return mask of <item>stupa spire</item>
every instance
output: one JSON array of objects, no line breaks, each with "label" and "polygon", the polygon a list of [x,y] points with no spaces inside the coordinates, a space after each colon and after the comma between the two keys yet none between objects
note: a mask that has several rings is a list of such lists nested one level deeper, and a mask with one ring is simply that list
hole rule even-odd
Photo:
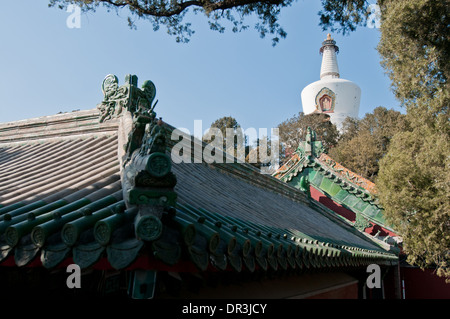
[{"label": "stupa spire", "polygon": [[302,90],[301,95],[303,112],[305,115],[313,113],[325,113],[330,116],[330,120],[340,131],[342,128],[342,124],[346,117],[358,118],[361,90],[357,84],[345,79],[341,78],[336,57],[339,50],[335,40],[328,34],[320,49],[320,53],[323,55],[320,73],[320,80],[311,83]]},{"label": "stupa spire", "polygon": [[339,51],[339,49],[336,45],[336,41],[333,40],[329,32],[326,39],[322,42],[322,46],[320,49],[320,53],[323,55],[320,73],[320,79],[327,77],[336,78],[340,77],[338,65],[336,55]]}]

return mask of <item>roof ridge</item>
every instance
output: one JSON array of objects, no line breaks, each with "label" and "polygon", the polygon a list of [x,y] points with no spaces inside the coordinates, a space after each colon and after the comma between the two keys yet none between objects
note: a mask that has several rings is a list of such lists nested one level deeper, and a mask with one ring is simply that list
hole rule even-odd
[{"label": "roof ridge", "polygon": [[12,126],[17,126],[32,125],[38,123],[53,121],[59,121],[76,118],[87,117],[91,117],[93,116],[98,117],[99,111],[95,108],[92,109],[78,110],[70,112],[61,112],[56,114],[50,115],[41,116],[19,120],[6,122],[0,122],[0,130]]},{"label": "roof ridge", "polygon": [[49,139],[56,140],[83,136],[88,135],[102,135],[107,134],[111,135],[117,133],[118,125],[118,121],[109,121],[106,123],[99,123],[100,114],[97,109],[85,110],[40,117],[35,118],[4,123],[0,123],[0,145],[4,146],[5,144],[12,145],[16,143],[48,141]]},{"label": "roof ridge", "polygon": [[320,162],[324,163],[332,169],[332,170],[340,175],[351,183],[356,185],[362,188],[368,192],[372,194],[377,194],[376,188],[376,184],[356,173],[352,171],[333,159],[328,154],[322,153],[318,159]]}]

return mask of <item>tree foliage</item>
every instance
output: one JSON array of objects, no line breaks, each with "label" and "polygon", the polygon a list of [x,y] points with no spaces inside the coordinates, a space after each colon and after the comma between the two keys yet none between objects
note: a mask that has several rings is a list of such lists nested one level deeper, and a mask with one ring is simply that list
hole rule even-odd
[{"label": "tree foliage", "polygon": [[364,0],[352,0],[348,1],[336,0],[322,0],[322,5],[323,9],[319,12],[320,20],[320,24],[324,30],[327,29],[331,31],[341,31],[345,34],[356,30],[357,26],[365,24],[369,15],[368,6],[368,1]]},{"label": "tree foliage", "polygon": [[[217,148],[218,147],[242,161],[249,163],[259,169],[264,168],[266,173],[273,169],[270,155],[272,155],[272,142],[268,136],[248,136],[244,134],[249,133],[242,128],[235,118],[230,116],[225,116],[214,121],[209,128],[203,138],[204,142],[208,144],[213,142]],[[221,145],[214,142],[218,135],[221,135]],[[256,140],[249,140],[253,138]],[[255,129],[255,134],[257,134]]]},{"label": "tree foliage", "polygon": [[224,134],[225,135],[227,127],[228,128],[232,128],[230,129],[236,130],[241,127],[240,126],[240,125],[234,117],[229,116],[225,116],[223,117],[218,119],[213,122],[210,127],[214,127],[220,129],[223,135]]},{"label": "tree foliage", "polygon": [[64,9],[70,4],[75,4],[81,7],[83,11],[95,11],[99,6],[103,6],[110,10],[116,10],[129,9],[128,23],[130,27],[136,28],[135,19],[142,19],[147,20],[152,23],[154,31],[159,30],[160,26],[166,26],[168,34],[175,36],[177,42],[188,42],[194,33],[191,23],[185,21],[187,12],[191,9],[195,13],[203,13],[208,19],[210,29],[223,33],[225,29],[223,21],[231,22],[233,32],[238,32],[249,27],[244,21],[252,15],[256,15],[258,19],[255,28],[263,38],[268,34],[274,35],[272,39],[274,45],[282,38],[286,38],[286,33],[277,21],[281,8],[290,6],[294,0],[171,0],[56,0],[49,0],[49,6]]},{"label": "tree foliage", "polygon": [[240,125],[235,118],[229,116],[225,116],[214,121],[210,126],[202,138],[205,143],[210,144],[215,147],[219,148],[226,152],[235,157],[239,157],[239,155],[245,158],[245,146],[246,142],[245,137],[243,134],[243,131]]},{"label": "tree foliage", "polygon": [[398,132],[408,129],[409,126],[405,115],[397,111],[387,109],[383,107],[376,107],[373,112],[365,114],[362,119],[348,118],[343,122],[342,133],[337,144],[329,150],[329,155],[339,163],[363,177],[373,181],[377,175],[379,170],[379,161],[386,153],[392,137]]},{"label": "tree foliage", "polygon": [[[215,135],[214,128],[219,130],[223,141],[222,145],[224,150],[226,150],[227,142],[227,138],[233,137],[233,141],[228,142],[230,146],[231,144],[235,150],[238,146],[238,134],[242,130],[240,125],[234,117],[229,116],[225,116],[218,119],[213,122],[205,135],[203,139],[206,143],[210,143]],[[227,129],[231,129],[233,136],[227,133]]]},{"label": "tree foliage", "polygon": [[377,185],[387,220],[391,222],[404,238],[404,249],[408,256],[409,262],[424,267],[434,266],[438,274],[450,280],[450,197],[450,160],[448,155],[450,148],[449,104],[450,96],[448,85],[449,71],[449,29],[450,22],[448,1],[420,0],[384,0],[379,2],[382,10],[381,35],[378,50],[382,58],[382,64],[390,77],[394,93],[407,111],[407,119],[410,124],[410,129],[396,134],[393,138],[387,153],[380,163]]},{"label": "tree foliage", "polygon": [[[279,16],[282,9],[290,6],[296,0],[49,0],[49,6],[64,9],[71,3],[80,6],[83,11],[95,11],[100,5],[110,10],[120,11],[124,9],[129,11],[128,21],[129,27],[136,28],[135,19],[142,19],[150,21],[155,31],[162,26],[166,26],[168,34],[175,36],[177,42],[188,42],[194,33],[191,23],[185,21],[187,12],[191,9],[195,13],[201,13],[207,17],[210,28],[221,33],[225,31],[224,21],[230,22],[233,33],[250,28],[245,19],[250,19],[253,14],[258,18],[254,26],[262,39],[268,34],[272,35],[272,44],[275,45],[288,35],[278,22]],[[361,0],[342,1],[338,0],[322,0],[323,9],[318,13],[324,29],[338,23],[339,27],[333,29],[346,33],[355,30],[356,26],[364,23],[367,13],[367,1]]]},{"label": "tree foliage", "polygon": [[[415,0],[411,1],[405,0],[398,1],[388,0],[380,0],[382,14],[381,35],[378,50],[382,58],[382,65],[390,77],[394,92],[399,100],[404,106],[412,106],[418,98],[425,97],[431,98],[443,88],[448,88],[448,79],[450,75],[450,63],[449,28],[450,22],[448,1],[438,0]],[[438,109],[431,112],[441,111]]]},{"label": "tree foliage", "polygon": [[403,238],[403,249],[407,253],[409,262],[422,267],[436,267],[438,275],[449,277],[450,247],[450,203],[449,199],[450,189],[450,163],[448,156],[450,145],[448,137],[426,126],[422,126],[409,131],[401,132],[395,135],[391,143],[390,150],[381,161],[377,186],[380,198],[385,210],[385,217],[392,223]]}]

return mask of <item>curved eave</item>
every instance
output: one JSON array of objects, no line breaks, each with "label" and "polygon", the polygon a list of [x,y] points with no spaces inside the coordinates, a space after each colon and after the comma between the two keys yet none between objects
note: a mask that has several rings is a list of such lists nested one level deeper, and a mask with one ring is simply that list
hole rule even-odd
[{"label": "curved eave", "polygon": [[[9,266],[36,266],[41,265],[47,268],[63,266],[70,262],[78,264],[82,268],[92,267],[122,269],[135,267],[143,264],[156,269],[179,269],[183,266],[192,271],[204,271],[208,269],[240,271],[244,269],[252,272],[256,270],[317,269],[348,267],[363,267],[372,263],[389,266],[397,263],[397,256],[380,250],[368,249],[340,244],[323,242],[309,238],[295,229],[280,229],[253,223],[240,219],[225,216],[199,208],[181,204],[173,212],[167,212],[164,225],[166,233],[177,234],[175,241],[165,236],[154,241],[147,242],[136,239],[130,231],[127,237],[119,237],[132,225],[124,222],[118,226],[113,220],[131,220],[135,212],[127,211],[119,201],[109,206],[111,212],[105,214],[103,209],[83,215],[67,224],[76,225],[79,240],[69,242],[70,235],[61,230],[55,233],[43,244],[36,245],[36,239],[26,233],[15,247],[2,243],[0,265]],[[99,225],[107,223],[110,228],[110,241],[105,241],[104,232]],[[186,267],[187,263],[192,263],[195,267]],[[56,219],[40,226],[47,226]],[[188,256],[187,260],[181,256]]]},{"label": "curved eave", "polygon": [[[387,225],[382,214],[383,209],[374,195],[361,186],[356,184],[351,180],[345,178],[342,174],[323,162],[323,160],[310,156],[300,156],[297,152],[290,160],[272,176],[284,182],[289,183],[306,169],[310,169],[308,176],[310,184],[325,194],[335,202],[356,213],[359,213],[368,220],[390,231],[395,232],[391,227]],[[320,179],[316,177],[316,171],[320,175]],[[326,179],[327,183],[322,182]]]}]

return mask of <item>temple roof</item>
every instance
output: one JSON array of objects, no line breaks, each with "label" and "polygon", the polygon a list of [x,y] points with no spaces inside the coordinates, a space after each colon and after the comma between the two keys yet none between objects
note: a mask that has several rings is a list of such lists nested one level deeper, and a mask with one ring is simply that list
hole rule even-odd
[{"label": "temple roof", "polygon": [[273,174],[274,177],[306,192],[305,185],[310,185],[321,191],[334,201],[370,221],[391,231],[393,230],[386,222],[383,215],[383,209],[377,198],[377,193],[375,184],[353,172],[334,160],[324,152],[321,142],[315,140],[315,134],[313,131],[307,136],[307,140],[301,143],[291,158]]},{"label": "temple roof", "polygon": [[[75,262],[82,268],[90,267],[124,269],[134,268],[199,270],[205,271],[211,268],[236,271],[262,269],[356,267],[374,263],[397,264],[397,257],[330,212],[314,203],[301,191],[271,176],[262,174],[254,167],[245,163],[172,163],[172,172],[177,180],[172,192],[176,195],[176,204],[164,208],[160,224],[143,224],[148,227],[162,226],[156,238],[144,239],[137,230],[140,206],[129,206],[127,201],[131,193],[124,179],[120,140],[120,116],[106,121],[98,121],[102,115],[98,109],[68,113],[28,120],[0,124],[0,266],[40,266],[51,268]],[[165,123],[165,127],[170,133],[174,128]],[[169,154],[174,143],[166,148]]]}]

